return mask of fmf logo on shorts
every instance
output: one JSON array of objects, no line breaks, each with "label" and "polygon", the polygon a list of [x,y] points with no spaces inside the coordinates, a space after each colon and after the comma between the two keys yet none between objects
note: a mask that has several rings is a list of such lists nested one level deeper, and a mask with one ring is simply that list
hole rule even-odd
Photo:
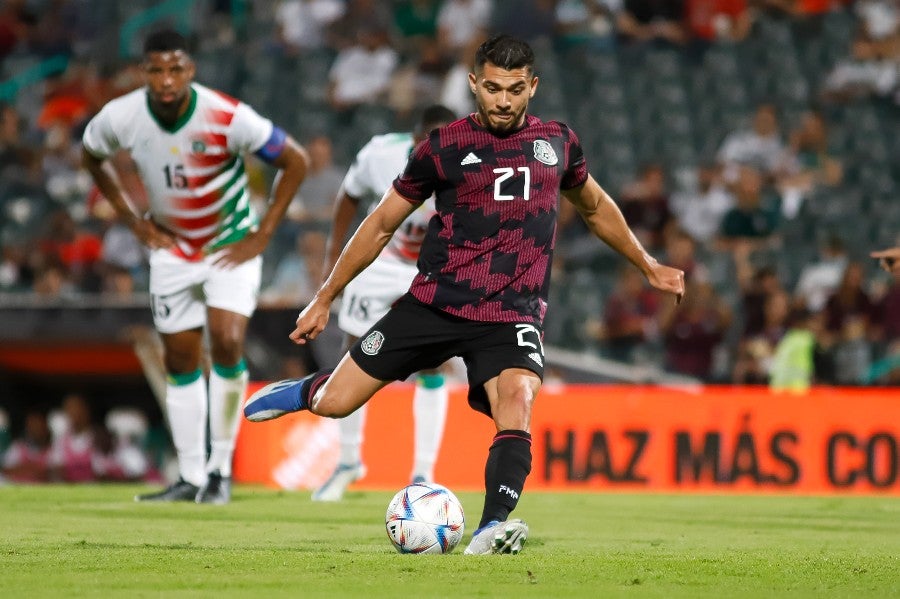
[{"label": "fmf logo on shorts", "polygon": [[380,331],[372,331],[361,343],[361,350],[367,355],[374,356],[379,352],[384,343],[385,337]]}]

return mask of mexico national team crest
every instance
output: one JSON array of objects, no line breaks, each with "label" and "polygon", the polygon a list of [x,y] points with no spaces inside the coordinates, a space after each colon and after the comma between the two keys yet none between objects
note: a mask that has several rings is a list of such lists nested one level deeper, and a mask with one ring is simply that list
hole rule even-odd
[{"label": "mexico national team crest", "polygon": [[549,166],[555,166],[558,162],[557,155],[548,141],[541,139],[539,139],[534,141],[533,145],[534,155],[537,160]]},{"label": "mexico national team crest", "polygon": [[367,355],[373,356],[377,354],[383,345],[385,338],[381,332],[376,330],[370,333],[361,343],[361,350]]}]

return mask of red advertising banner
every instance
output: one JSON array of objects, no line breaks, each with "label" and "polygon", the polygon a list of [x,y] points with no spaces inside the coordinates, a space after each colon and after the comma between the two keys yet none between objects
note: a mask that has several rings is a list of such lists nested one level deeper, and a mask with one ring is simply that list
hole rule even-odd
[{"label": "red advertising banner", "polygon": [[[617,491],[783,493],[829,494],[834,493],[900,495],[900,389],[817,388],[805,394],[774,393],[762,388],[707,387],[698,392],[639,386],[568,386],[544,388],[536,403],[532,422],[533,462],[527,489]],[[243,423],[235,459],[235,477],[238,481],[263,483],[288,489],[312,488],[324,481],[336,463],[338,452],[338,422],[302,413],[263,423]],[[412,464],[412,386],[397,383],[386,388],[368,403],[363,456],[368,472],[357,488],[397,489],[409,481]],[[482,490],[484,462],[494,433],[493,421],[467,407],[464,387],[452,390],[445,435],[436,469],[436,481],[458,490]]]}]

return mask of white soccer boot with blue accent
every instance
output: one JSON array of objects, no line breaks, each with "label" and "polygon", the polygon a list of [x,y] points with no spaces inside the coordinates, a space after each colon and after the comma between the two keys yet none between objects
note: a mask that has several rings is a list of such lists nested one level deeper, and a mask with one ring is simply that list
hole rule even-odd
[{"label": "white soccer boot with blue accent", "polygon": [[475,531],[471,540],[464,552],[467,555],[498,554],[518,554],[522,549],[528,534],[528,525],[520,519],[513,519],[502,522],[493,521]]},{"label": "white soccer boot with blue accent", "polygon": [[308,378],[297,378],[278,381],[265,386],[252,394],[245,404],[243,412],[246,419],[253,422],[259,422],[274,419],[289,413],[301,410],[301,393],[303,385]]},{"label": "white soccer boot with blue accent", "polygon": [[366,473],[366,469],[363,464],[359,462],[355,464],[339,464],[327,481],[314,491],[311,498],[313,501],[326,502],[336,502],[342,499],[348,486],[354,482],[364,477]]}]

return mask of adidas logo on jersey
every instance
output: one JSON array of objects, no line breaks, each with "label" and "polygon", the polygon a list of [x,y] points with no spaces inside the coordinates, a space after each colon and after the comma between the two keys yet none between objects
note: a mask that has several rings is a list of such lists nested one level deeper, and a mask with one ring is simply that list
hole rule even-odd
[{"label": "adidas logo on jersey", "polygon": [[474,153],[470,152],[463,159],[460,164],[463,166],[467,165],[480,163],[482,162]]},{"label": "adidas logo on jersey", "polygon": [[543,367],[543,365],[542,358],[540,354],[536,352],[535,352],[528,354],[529,355],[527,356],[539,365]]}]

